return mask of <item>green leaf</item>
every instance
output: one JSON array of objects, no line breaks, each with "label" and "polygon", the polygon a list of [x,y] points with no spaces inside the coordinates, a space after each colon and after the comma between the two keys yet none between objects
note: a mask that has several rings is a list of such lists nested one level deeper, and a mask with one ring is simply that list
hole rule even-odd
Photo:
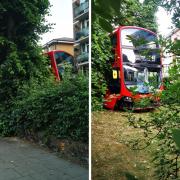
[{"label": "green leaf", "polygon": [[120,8],[121,0],[116,1],[118,0],[111,0],[110,3],[111,1],[111,6],[113,9],[117,14],[120,12]]},{"label": "green leaf", "polygon": [[[96,5],[93,10],[95,13],[96,14],[97,14],[103,18],[108,19],[112,19],[113,17],[111,13],[109,11],[109,7],[105,6],[104,7],[97,5]],[[94,13],[93,14],[94,16]]]},{"label": "green leaf", "polygon": [[179,150],[180,150],[180,129],[173,129],[172,131],[173,139],[175,142]]},{"label": "green leaf", "polygon": [[110,23],[106,20],[102,18],[99,18],[99,23],[102,28],[106,31],[108,32],[112,32],[113,29]]}]

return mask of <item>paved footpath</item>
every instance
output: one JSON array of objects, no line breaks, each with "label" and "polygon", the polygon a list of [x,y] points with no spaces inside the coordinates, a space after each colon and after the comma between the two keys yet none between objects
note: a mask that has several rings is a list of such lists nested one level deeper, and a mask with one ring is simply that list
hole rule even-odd
[{"label": "paved footpath", "polygon": [[0,180],[88,180],[88,170],[81,167],[77,165],[59,158],[53,153],[36,145],[20,140],[16,138],[0,138]]}]

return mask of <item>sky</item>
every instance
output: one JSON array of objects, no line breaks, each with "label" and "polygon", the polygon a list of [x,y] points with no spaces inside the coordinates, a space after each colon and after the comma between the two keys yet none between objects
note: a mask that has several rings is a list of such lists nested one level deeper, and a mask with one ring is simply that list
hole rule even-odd
[{"label": "sky", "polygon": [[[157,22],[158,26],[158,33],[162,35],[162,36],[166,36],[169,35],[172,30],[171,16],[164,8],[160,7],[159,7],[157,12],[156,15]],[[145,1],[143,0],[138,0],[142,3]]]},{"label": "sky", "polygon": [[157,11],[156,15],[158,26],[158,30],[159,34],[164,35],[162,36],[166,36],[169,35],[172,30],[172,27],[173,25],[171,21],[171,16],[167,11],[166,12],[164,8],[160,7],[158,9],[158,13]]},{"label": "sky", "polygon": [[46,19],[48,22],[49,23],[54,23],[57,25],[54,25],[52,30],[49,32],[41,36],[42,38],[42,40],[40,42],[42,45],[51,40],[56,38],[67,37],[73,38],[73,24],[72,5],[72,0],[50,0],[50,4],[53,6],[50,8],[50,12],[51,16],[47,16]]},{"label": "sky", "polygon": [[[41,35],[42,39],[40,42],[42,45],[51,40],[56,38],[67,37],[73,38],[73,24],[72,5],[72,0],[50,0],[50,2],[52,6],[50,10],[51,16],[46,18],[49,23],[55,23],[57,24],[53,26],[54,29],[47,33],[42,36]],[[160,35],[166,36],[172,31],[171,26],[172,26],[171,21],[171,17],[163,8],[159,8],[157,14],[156,13],[157,20],[158,26],[159,24],[158,30]],[[140,2],[143,2],[145,0],[140,0]]]}]

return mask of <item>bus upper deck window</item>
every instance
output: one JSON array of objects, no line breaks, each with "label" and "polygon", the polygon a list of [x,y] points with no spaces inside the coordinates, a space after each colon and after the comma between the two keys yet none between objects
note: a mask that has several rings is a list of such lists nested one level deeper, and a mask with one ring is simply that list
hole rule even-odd
[{"label": "bus upper deck window", "polygon": [[153,49],[158,47],[157,43],[157,39],[156,35],[147,31],[139,29],[131,28],[127,28],[129,29],[123,29],[121,32],[121,41],[123,46],[129,46],[137,48],[149,48]]}]

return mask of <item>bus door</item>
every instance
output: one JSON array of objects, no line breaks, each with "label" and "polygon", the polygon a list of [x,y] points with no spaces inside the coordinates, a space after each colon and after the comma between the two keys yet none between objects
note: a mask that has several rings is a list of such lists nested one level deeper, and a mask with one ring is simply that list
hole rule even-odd
[{"label": "bus door", "polygon": [[117,33],[114,33],[114,34],[110,36],[111,40],[112,48],[111,52],[112,54],[112,59],[110,61],[112,65],[112,70],[111,74],[108,79],[108,88],[111,94],[120,94],[120,88],[121,90],[120,81],[120,68],[118,67],[117,50]]}]

